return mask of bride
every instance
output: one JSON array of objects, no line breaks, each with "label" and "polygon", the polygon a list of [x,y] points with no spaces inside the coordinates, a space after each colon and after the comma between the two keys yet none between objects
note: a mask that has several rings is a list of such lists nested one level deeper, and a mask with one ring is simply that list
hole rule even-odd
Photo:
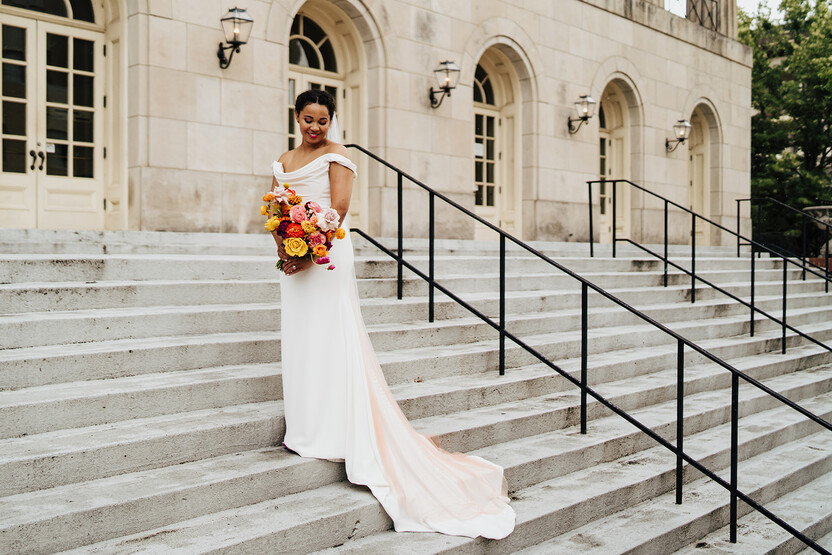
[{"label": "bride", "polygon": [[[309,260],[288,257],[280,237],[275,234],[279,255],[284,263],[280,284],[282,369],[286,430],[284,446],[304,457],[344,460],[349,481],[368,486],[393,521],[397,531],[432,531],[471,537],[504,538],[514,529],[515,513],[508,503],[502,468],[476,456],[445,452],[411,427],[392,396],[375,355],[360,312],[350,236],[335,242],[329,254],[334,268],[331,272]],[[348,158],[346,149],[337,138],[334,97],[322,90],[310,90],[298,95],[294,108],[303,144],[283,154],[273,165],[273,189],[287,183],[306,201],[312,200],[338,211],[343,229],[349,230],[348,210],[356,167]]]}]

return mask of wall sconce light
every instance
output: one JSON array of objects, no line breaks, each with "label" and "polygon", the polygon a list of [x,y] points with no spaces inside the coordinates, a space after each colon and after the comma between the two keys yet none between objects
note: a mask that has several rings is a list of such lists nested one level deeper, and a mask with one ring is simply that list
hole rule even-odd
[{"label": "wall sconce light", "polygon": [[[593,117],[595,107],[597,103],[590,95],[581,95],[575,103],[576,109],[578,114],[578,118],[568,118],[568,129],[570,134],[575,134],[583,124]],[[580,122],[576,127],[574,124],[575,122]]]},{"label": "wall sconce light", "polygon": [[[235,52],[240,52],[240,46],[247,43],[249,38],[254,20],[247,14],[246,10],[235,7],[229,10],[225,16],[221,19],[221,23],[228,46],[224,46],[223,43],[219,43],[219,49],[217,53],[219,60],[220,69],[228,68]],[[226,59],[225,50],[231,50],[231,54]]]},{"label": "wall sconce light", "polygon": [[[453,89],[457,86],[460,75],[460,69],[455,62],[449,61],[445,61],[440,63],[438,67],[433,71],[438,82],[439,90],[430,89],[429,92],[430,103],[432,108],[438,108],[441,104],[445,96],[450,96]],[[443,94],[437,99],[436,94],[441,93]]]},{"label": "wall sconce light", "polygon": [[677,148],[679,144],[684,143],[689,137],[692,126],[688,120],[678,120],[676,124],[673,127],[676,139],[672,140],[670,139],[666,139],[666,148],[667,152],[672,152]]}]

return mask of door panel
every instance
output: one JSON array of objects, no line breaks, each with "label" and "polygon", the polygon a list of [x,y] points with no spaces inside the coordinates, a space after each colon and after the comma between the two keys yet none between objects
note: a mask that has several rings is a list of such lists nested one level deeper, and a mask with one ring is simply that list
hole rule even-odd
[{"label": "door panel", "polygon": [[84,229],[102,229],[104,225],[102,187],[103,150],[101,145],[103,96],[102,77],[102,34],[46,22],[4,15],[0,33],[2,37],[2,145],[3,151],[0,186],[0,226]]},{"label": "door panel", "polygon": [[474,117],[474,166],[474,180],[475,212],[482,217],[497,226],[501,226],[501,195],[500,184],[501,170],[499,162],[500,155],[498,130],[499,124],[499,112],[481,109],[476,109]]},{"label": "door panel", "polygon": [[2,108],[0,124],[2,156],[0,163],[0,227],[33,227],[37,225],[36,208],[36,195],[38,167],[36,129],[36,77],[37,61],[35,57],[36,25],[34,21],[12,16],[4,16],[0,31],[0,40],[2,44],[2,72],[0,76],[0,93],[2,97]]}]

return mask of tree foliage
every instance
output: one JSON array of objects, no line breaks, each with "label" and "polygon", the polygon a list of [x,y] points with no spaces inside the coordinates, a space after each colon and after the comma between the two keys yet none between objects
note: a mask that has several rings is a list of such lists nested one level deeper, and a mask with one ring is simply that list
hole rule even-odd
[{"label": "tree foliage", "polygon": [[781,0],[782,21],[774,21],[770,11],[761,5],[756,14],[751,15],[740,12],[739,26],[740,40],[751,47],[753,52],[752,89],[752,148],[751,187],[753,197],[770,196],[798,208],[818,203],[832,203],[832,13],[826,0]]}]

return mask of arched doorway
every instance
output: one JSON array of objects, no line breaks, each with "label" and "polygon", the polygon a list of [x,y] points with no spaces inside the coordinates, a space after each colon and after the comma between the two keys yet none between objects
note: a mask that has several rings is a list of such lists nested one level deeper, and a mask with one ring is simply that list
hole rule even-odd
[{"label": "arched doorway", "polygon": [[[706,218],[711,218],[711,170],[711,139],[706,117],[701,107],[697,106],[691,116],[691,131],[689,141],[689,206],[692,211]],[[710,226],[700,223],[696,228],[696,244],[701,245],[710,245]]]},{"label": "arched doorway", "polygon": [[[363,86],[365,75],[362,52],[357,32],[349,22],[349,18],[333,5],[325,2],[306,2],[293,19],[289,37],[288,110],[287,146],[290,150],[296,147],[300,142],[294,109],[294,99],[299,93],[309,89],[325,89],[335,97],[342,142],[362,143],[365,135],[363,112]],[[359,171],[359,179],[354,188],[350,211],[352,225],[362,225],[368,213],[366,184],[362,178],[363,172]],[[358,160],[360,170],[362,160]]]},{"label": "arched doorway", "polygon": [[[609,82],[605,88],[601,98],[599,112],[599,178],[603,180],[630,179],[631,143],[630,145],[631,124],[627,101],[621,88],[614,82]],[[626,184],[617,184],[615,195],[615,221],[617,237],[629,237],[631,230],[631,192]],[[600,216],[600,241],[607,243],[612,242],[612,228],[613,194],[612,185],[603,182],[599,184]]]},{"label": "arched doorway", "polygon": [[[517,77],[507,56],[496,47],[491,47],[484,53],[476,67],[473,86],[474,144],[474,204],[476,213],[493,224],[511,233],[517,233],[520,229],[519,174],[520,166],[518,159],[520,109],[517,94],[519,87]],[[475,238],[492,238],[494,233],[479,227]]]},{"label": "arched doorway", "polygon": [[105,118],[105,35],[104,14],[88,0],[53,0],[49,2],[30,0],[3,0],[0,9],[3,16],[0,31],[2,43],[2,107],[0,125],[3,158],[0,164],[0,227],[35,227],[69,229],[103,229],[105,225],[105,150],[104,146]]}]

